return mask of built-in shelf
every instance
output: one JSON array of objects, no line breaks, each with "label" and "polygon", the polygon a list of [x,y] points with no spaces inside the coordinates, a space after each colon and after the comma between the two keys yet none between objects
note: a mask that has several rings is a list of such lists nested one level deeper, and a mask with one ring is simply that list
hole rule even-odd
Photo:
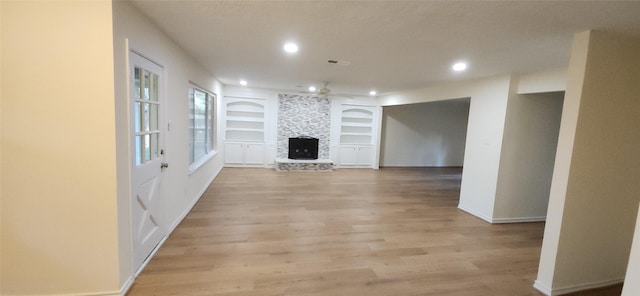
[{"label": "built-in shelf", "polygon": [[264,143],[265,139],[265,104],[264,100],[257,99],[235,98],[226,98],[225,105],[225,121],[226,125],[225,132],[225,140],[230,141],[255,142]]},{"label": "built-in shelf", "polygon": [[245,117],[233,116],[227,116],[226,120],[228,121],[226,122],[232,121],[251,122],[264,122],[264,118]]},{"label": "built-in shelf", "polygon": [[340,144],[352,144],[371,145],[373,142],[373,135],[374,109],[369,106],[343,105],[341,115],[340,140]]}]

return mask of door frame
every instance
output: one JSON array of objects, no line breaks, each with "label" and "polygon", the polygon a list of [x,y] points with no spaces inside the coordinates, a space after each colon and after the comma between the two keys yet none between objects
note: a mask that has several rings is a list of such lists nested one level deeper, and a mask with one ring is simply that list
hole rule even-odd
[{"label": "door frame", "polygon": [[[162,232],[162,237],[154,248],[143,261],[139,266],[136,266],[135,246],[136,234],[134,222],[133,200],[135,196],[134,185],[134,171],[136,167],[135,142],[135,126],[133,123],[133,107],[131,94],[132,68],[133,65],[132,56],[134,54],[149,62],[158,66],[161,70],[159,74],[158,100],[160,107],[158,114],[158,128],[160,131],[159,148],[165,151],[167,132],[164,128],[167,126],[166,95],[166,68],[160,63],[130,46],[130,41],[126,38],[126,66],[127,122],[128,161],[129,181],[128,191],[129,195],[127,208],[129,209],[128,217],[129,221],[128,225],[129,235],[129,262],[134,279],[140,274],[167,238],[168,227],[164,213],[164,208],[165,194],[163,186],[165,177],[161,172],[158,188],[161,212],[158,222],[159,228]],[[160,158],[166,159],[166,151]]]}]

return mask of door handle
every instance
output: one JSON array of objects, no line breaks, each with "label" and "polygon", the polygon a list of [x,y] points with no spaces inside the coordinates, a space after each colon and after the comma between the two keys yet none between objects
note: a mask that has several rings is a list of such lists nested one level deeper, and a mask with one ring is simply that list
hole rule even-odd
[{"label": "door handle", "polygon": [[161,170],[165,168],[168,168],[169,167],[168,163],[162,162],[160,168],[161,166]]}]

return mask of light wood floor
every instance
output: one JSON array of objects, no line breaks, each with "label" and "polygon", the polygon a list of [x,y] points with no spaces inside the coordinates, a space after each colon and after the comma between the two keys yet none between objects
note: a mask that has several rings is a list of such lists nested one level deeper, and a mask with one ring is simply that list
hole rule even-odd
[{"label": "light wood floor", "polygon": [[[334,295],[380,295],[403,296],[407,295],[540,296],[532,287],[536,276],[544,224],[538,223],[491,225],[457,209],[461,172],[458,168],[425,169],[387,168],[379,170],[344,169],[329,173],[315,172],[278,172],[266,169],[237,169],[225,168],[183,222],[168,239],[136,281],[129,295],[215,295],[219,296]],[[621,294],[616,290],[602,294],[583,294],[607,296]]]}]

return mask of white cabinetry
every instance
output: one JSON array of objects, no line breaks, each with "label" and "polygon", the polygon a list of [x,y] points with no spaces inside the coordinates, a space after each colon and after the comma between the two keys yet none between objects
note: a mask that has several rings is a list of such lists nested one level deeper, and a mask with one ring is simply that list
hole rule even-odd
[{"label": "white cabinetry", "polygon": [[267,103],[264,99],[225,97],[224,105],[225,109],[225,164],[232,166],[261,166],[265,164],[265,118]]},{"label": "white cabinetry", "polygon": [[371,167],[373,164],[373,146],[362,146],[340,145],[338,153],[338,163],[342,166],[360,166]]},{"label": "white cabinetry", "polygon": [[340,128],[338,152],[338,166],[374,167],[375,145],[376,134],[374,132],[377,126],[378,108],[374,106],[365,106],[345,104],[341,105],[340,120]]},{"label": "white cabinetry", "polygon": [[225,145],[225,164],[229,165],[244,166],[260,166],[264,164],[265,160],[264,153],[265,155],[265,145],[258,143],[238,143],[227,142]]}]

